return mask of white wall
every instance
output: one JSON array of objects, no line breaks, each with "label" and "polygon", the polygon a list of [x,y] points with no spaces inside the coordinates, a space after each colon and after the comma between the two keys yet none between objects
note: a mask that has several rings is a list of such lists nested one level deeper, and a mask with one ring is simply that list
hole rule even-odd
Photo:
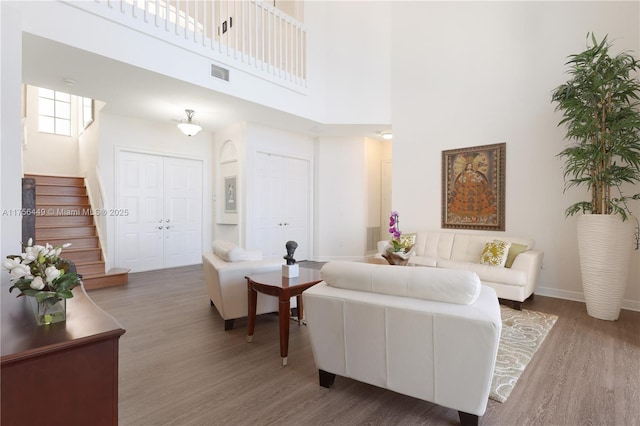
[{"label": "white wall", "polygon": [[80,176],[78,167],[79,163],[77,120],[77,105],[76,98],[72,96],[71,109],[72,124],[71,129],[71,135],[68,136],[38,132],[39,123],[39,95],[37,87],[27,86],[27,96],[26,105],[27,109],[26,126],[26,142],[23,154],[23,173],[28,174],[40,174],[62,176]]},{"label": "white wall", "polygon": [[[564,208],[585,196],[584,192],[572,190],[563,195],[562,161],[555,156],[564,148],[564,129],[556,127],[560,118],[550,101],[552,90],[566,80],[565,65],[567,55],[584,50],[586,32],[593,31],[600,37],[609,34],[617,49],[639,50],[639,2],[397,2],[393,7],[392,58],[393,180],[393,206],[400,212],[404,230],[440,229],[441,183],[441,150],[506,142],[506,235],[534,237],[537,247],[545,252],[538,293],[570,298],[582,299],[582,291],[578,260],[575,218],[564,219]],[[640,274],[631,273],[625,305],[640,310]],[[639,252],[634,252],[633,271],[638,271]]]},{"label": "white wall", "polygon": [[[1,155],[0,178],[1,187],[0,198],[2,211],[9,210],[1,215],[0,226],[1,247],[0,256],[3,260],[7,255],[20,253],[22,236],[21,228],[22,217],[14,212],[22,208],[21,169],[21,119],[22,115],[21,102],[21,51],[19,41],[21,37],[20,20],[20,14],[12,7],[0,1],[0,48],[2,53],[0,57],[0,151]],[[2,271],[3,292],[7,291],[5,285],[8,281],[8,275],[6,271]],[[7,297],[4,293],[2,297]]]},{"label": "white wall", "polygon": [[[203,251],[209,249],[211,245],[212,225],[212,201],[209,195],[213,193],[212,182],[213,134],[203,131],[192,137],[185,136],[175,125],[163,124],[135,119],[114,114],[102,113],[100,117],[100,127],[99,168],[102,175],[107,201],[112,208],[119,209],[116,191],[118,182],[115,173],[117,169],[118,153],[125,150],[158,155],[162,155],[199,160],[203,160],[203,208],[202,245]],[[108,257],[115,260],[114,244],[115,238],[114,218],[107,217],[109,233],[107,237],[109,242]]]},{"label": "white wall", "polygon": [[[316,80],[310,80],[310,89],[314,97],[319,95],[319,89],[324,97],[324,116],[317,117],[322,121],[335,124],[350,123],[389,123],[391,102],[389,84],[391,73],[390,59],[391,51],[391,30],[390,19],[392,1],[312,1],[305,3],[309,40],[309,58],[315,58],[317,54],[324,55],[322,62],[314,69],[320,72],[321,86],[314,85]],[[320,41],[317,45],[316,38]]]}]

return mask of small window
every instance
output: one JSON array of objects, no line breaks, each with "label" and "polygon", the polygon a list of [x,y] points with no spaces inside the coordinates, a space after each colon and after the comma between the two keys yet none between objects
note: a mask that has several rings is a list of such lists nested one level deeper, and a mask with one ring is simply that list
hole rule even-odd
[{"label": "small window", "polygon": [[71,136],[71,94],[40,88],[39,91],[39,131],[45,133],[50,133],[67,136]]},{"label": "small window", "polygon": [[94,100],[90,98],[80,97],[81,105],[80,112],[81,110],[80,122],[82,126],[82,129],[87,129],[94,119]]}]

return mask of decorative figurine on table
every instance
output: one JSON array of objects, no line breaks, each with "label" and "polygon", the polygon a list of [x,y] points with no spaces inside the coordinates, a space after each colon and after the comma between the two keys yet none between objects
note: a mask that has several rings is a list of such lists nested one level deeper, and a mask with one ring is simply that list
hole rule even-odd
[{"label": "decorative figurine on table", "polygon": [[287,255],[283,257],[286,261],[286,265],[282,265],[283,277],[291,278],[299,276],[299,266],[296,262],[295,258],[293,257],[298,245],[295,241],[287,241],[286,246]]}]

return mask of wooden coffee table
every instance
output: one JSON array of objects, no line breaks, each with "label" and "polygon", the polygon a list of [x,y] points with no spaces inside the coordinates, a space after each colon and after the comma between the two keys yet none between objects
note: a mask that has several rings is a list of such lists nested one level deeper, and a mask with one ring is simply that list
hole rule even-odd
[{"label": "wooden coffee table", "polygon": [[248,288],[248,324],[247,341],[252,342],[255,326],[257,302],[257,292],[278,297],[279,301],[279,318],[280,352],[283,367],[287,364],[290,318],[290,301],[291,297],[297,297],[298,323],[303,316],[302,292],[321,281],[321,275],[319,270],[302,268],[299,268],[299,276],[294,278],[289,278],[283,277],[281,271],[277,271],[246,276]]}]

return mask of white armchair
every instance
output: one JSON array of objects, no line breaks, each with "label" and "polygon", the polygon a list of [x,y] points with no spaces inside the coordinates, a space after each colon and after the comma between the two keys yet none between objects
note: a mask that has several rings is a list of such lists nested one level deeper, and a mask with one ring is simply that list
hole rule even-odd
[{"label": "white armchair", "polygon": [[[204,277],[211,306],[215,306],[220,315],[225,321],[225,330],[233,329],[235,319],[246,317],[248,313],[248,293],[246,276],[259,273],[281,270],[285,259],[262,259],[262,253],[258,251],[245,250],[230,242],[217,240],[213,244],[213,252],[202,254]],[[257,314],[278,312],[278,298],[258,293],[257,308]],[[291,308],[297,307],[295,297],[291,302]]]},{"label": "white armchair", "polygon": [[457,410],[462,424],[476,424],[486,410],[502,326],[498,299],[494,290],[482,284],[475,272],[440,268],[418,268],[348,262],[330,262],[322,268],[323,281],[303,293],[304,308],[314,358],[321,386],[331,387],[337,374]]}]

